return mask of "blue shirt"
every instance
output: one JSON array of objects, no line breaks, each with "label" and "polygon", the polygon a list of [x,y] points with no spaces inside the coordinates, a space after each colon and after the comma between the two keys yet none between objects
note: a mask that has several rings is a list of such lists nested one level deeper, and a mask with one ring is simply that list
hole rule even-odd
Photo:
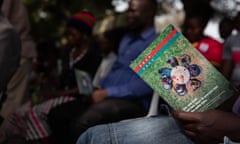
[{"label": "blue shirt", "polygon": [[132,99],[136,99],[144,103],[145,107],[148,108],[149,106],[150,101],[150,97],[146,98],[146,95],[151,95],[153,91],[133,70],[131,70],[129,66],[131,62],[132,61],[155,39],[157,35],[154,28],[151,28],[137,36],[133,33],[129,33],[124,36],[120,44],[119,50],[118,57],[116,61],[113,65],[111,70],[107,76],[100,83],[101,87],[106,89],[109,97],[122,98]]}]

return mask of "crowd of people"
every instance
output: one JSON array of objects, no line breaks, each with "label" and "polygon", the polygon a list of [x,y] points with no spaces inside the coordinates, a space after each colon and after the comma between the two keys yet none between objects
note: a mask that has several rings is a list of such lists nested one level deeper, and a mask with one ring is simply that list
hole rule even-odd
[{"label": "crowd of people", "polygon": [[[91,12],[81,11],[72,15],[66,20],[65,33],[66,42],[59,50],[54,50],[52,44],[47,43],[39,48],[35,47],[35,42],[31,36],[27,12],[21,0],[0,0],[1,7],[0,20],[0,100],[1,109],[0,143],[5,143],[62,144],[89,144],[128,143],[151,144],[164,143],[168,144],[217,143],[234,144],[240,141],[240,100],[238,92],[217,109],[204,112],[186,112],[166,109],[166,112],[153,117],[146,117],[154,90],[130,69],[129,65],[158,35],[154,26],[154,17],[157,13],[157,0],[130,0],[127,12],[127,26],[111,29],[94,37],[92,31],[97,20]],[[195,9],[193,5],[185,5],[186,13],[184,23],[179,27],[183,34],[196,49],[210,62],[236,87],[240,87],[240,45],[239,41],[240,21],[240,12],[233,18],[224,17],[219,24],[219,32],[224,42],[220,42],[205,34],[204,31],[212,15],[212,11]],[[86,72],[92,80],[93,89],[90,94],[83,94],[80,88],[79,82],[89,85],[84,79],[77,79],[76,75],[78,70]],[[238,33],[233,33],[234,29]]]}]

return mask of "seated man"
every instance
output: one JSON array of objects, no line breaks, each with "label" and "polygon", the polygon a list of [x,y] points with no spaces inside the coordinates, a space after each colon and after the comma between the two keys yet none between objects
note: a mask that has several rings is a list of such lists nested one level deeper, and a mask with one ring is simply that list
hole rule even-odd
[{"label": "seated man", "polygon": [[112,68],[108,74],[100,83],[101,88],[94,91],[91,96],[92,102],[91,106],[84,106],[83,102],[76,100],[66,104],[61,105],[51,110],[48,116],[51,128],[52,128],[54,137],[57,141],[57,143],[69,144],[76,143],[78,136],[88,128],[95,125],[100,124],[118,121],[121,120],[145,115],[149,105],[152,93],[152,89],[137,75],[130,69],[129,65],[157,36],[156,32],[153,26],[154,22],[154,17],[157,7],[155,0],[131,0],[128,12],[128,26],[129,30],[124,36],[121,41],[116,62],[113,64]]},{"label": "seated man", "polygon": [[[233,106],[233,112],[226,112],[222,110],[212,110],[205,112],[191,112],[173,111],[172,114],[173,117],[164,115],[160,115],[155,117],[149,117],[130,120],[105,125],[101,125],[94,127],[90,128],[78,138],[77,144],[96,144],[94,143],[103,144],[111,143],[115,142],[119,144],[133,144],[131,143],[146,144],[150,143],[153,144],[157,144],[161,143],[168,144],[191,144],[195,143],[208,144],[206,143],[213,144],[223,142],[224,138],[224,144],[240,144],[238,143],[230,143],[229,139],[240,142],[240,116],[240,96]],[[227,102],[230,103],[238,97],[235,96]]]}]

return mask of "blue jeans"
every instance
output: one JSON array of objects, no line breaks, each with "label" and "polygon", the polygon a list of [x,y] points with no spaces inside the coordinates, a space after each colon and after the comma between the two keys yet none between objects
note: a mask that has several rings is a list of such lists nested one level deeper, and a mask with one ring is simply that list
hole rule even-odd
[{"label": "blue jeans", "polygon": [[[116,123],[107,124],[103,125],[100,125],[90,128],[78,138],[77,144],[136,144],[177,144],[193,144],[193,142],[182,133],[181,129],[178,125],[176,121],[170,116],[158,116],[156,117],[149,117],[126,120]],[[232,142],[231,140],[224,136],[224,144],[240,144],[236,142]]]},{"label": "blue jeans", "polygon": [[160,116],[156,117],[149,117],[126,120],[116,123],[101,125],[90,128],[78,138],[77,144],[136,144],[174,144],[193,144],[193,142],[183,134],[178,124],[172,117],[168,116]]}]

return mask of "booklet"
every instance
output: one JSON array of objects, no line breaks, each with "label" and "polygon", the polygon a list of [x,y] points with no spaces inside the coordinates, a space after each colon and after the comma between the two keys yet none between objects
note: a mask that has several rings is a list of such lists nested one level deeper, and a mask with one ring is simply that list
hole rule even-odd
[{"label": "booklet", "polygon": [[225,77],[203,56],[192,45],[173,25],[169,25],[137,58],[130,64],[130,68],[135,72],[155,91],[174,109],[192,112],[196,111],[200,112],[215,108],[229,98],[235,93],[235,89]]},{"label": "booklet", "polygon": [[92,81],[90,76],[87,72],[75,69],[75,74],[78,88],[79,92],[79,94],[86,95],[90,95],[92,93],[93,89]]}]

